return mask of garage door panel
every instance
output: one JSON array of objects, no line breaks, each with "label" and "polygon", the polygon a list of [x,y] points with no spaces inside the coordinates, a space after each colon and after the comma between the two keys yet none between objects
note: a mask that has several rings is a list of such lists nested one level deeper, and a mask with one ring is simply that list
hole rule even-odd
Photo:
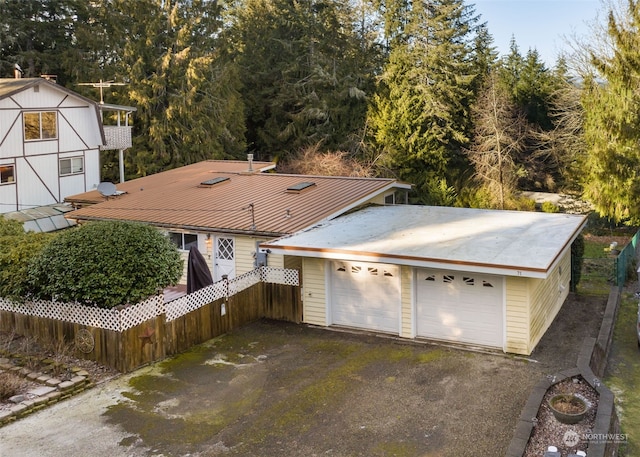
[{"label": "garage door panel", "polygon": [[502,278],[497,276],[452,272],[440,272],[435,270],[417,269],[416,273],[417,287],[416,307],[417,313],[417,334],[420,336],[445,340],[498,347],[502,346],[503,333],[502,286]]},{"label": "garage door panel", "polygon": [[399,313],[400,285],[399,268],[390,265],[376,264],[360,262],[332,262],[331,285],[331,305],[332,323],[336,324],[397,333],[399,329]]}]

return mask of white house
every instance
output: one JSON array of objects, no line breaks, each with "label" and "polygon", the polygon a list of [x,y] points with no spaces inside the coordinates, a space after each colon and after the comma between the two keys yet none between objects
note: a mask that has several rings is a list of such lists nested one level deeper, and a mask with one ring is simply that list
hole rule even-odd
[{"label": "white house", "polygon": [[283,255],[289,264],[299,264],[302,271],[303,301],[303,322],[323,326],[346,326],[391,334],[410,339],[420,338],[492,348],[519,354],[530,354],[555,317],[569,293],[571,277],[571,245],[586,223],[586,217],[576,215],[401,205],[368,208],[328,221],[317,227],[261,244],[273,256]]},{"label": "white house", "polygon": [[[131,108],[99,104],[44,78],[0,79],[0,213],[16,212],[63,202],[65,197],[94,189],[100,182],[100,149],[123,149],[130,146],[131,138],[130,127],[108,127],[113,135],[106,136],[102,121],[101,111],[119,109],[135,110]],[[110,145],[110,137],[116,138],[121,143]]]}]

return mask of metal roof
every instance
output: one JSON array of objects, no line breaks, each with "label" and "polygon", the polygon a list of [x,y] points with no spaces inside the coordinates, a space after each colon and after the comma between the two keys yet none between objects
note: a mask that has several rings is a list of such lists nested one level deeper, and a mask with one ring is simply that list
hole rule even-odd
[{"label": "metal roof", "polygon": [[42,232],[50,232],[67,228],[77,225],[74,221],[65,218],[65,214],[73,210],[70,206],[62,204],[54,204],[5,213],[2,216],[8,219],[14,219],[22,222],[25,231]]},{"label": "metal roof", "polygon": [[470,271],[517,276],[545,278],[564,252],[578,235],[586,223],[586,216],[533,212],[488,210],[463,208],[400,205],[396,206],[370,207],[327,222],[317,227],[262,244],[262,248],[278,254],[335,259],[379,262],[463,271]]},{"label": "metal roof", "polygon": [[[366,202],[376,195],[397,187],[408,188],[392,179],[360,178],[293,175],[271,173],[262,173],[254,171],[271,167],[271,163],[253,162],[253,172],[248,172],[248,162],[218,161],[206,161],[118,184],[117,189],[126,193],[118,196],[104,197],[95,191],[70,197],[65,200],[72,203],[99,202],[68,214],[67,217],[82,220],[124,220],[145,222],[158,226],[185,230],[251,234],[274,237],[295,232],[324,220],[332,218]],[[286,190],[301,181],[312,181],[316,186],[299,193],[291,193]],[[217,178],[230,178],[225,183],[203,187],[203,182]]]}]

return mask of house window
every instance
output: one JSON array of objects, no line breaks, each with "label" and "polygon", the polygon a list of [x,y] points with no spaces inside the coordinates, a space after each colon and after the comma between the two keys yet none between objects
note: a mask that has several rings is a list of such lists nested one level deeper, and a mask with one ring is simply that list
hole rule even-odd
[{"label": "house window", "polygon": [[72,158],[59,159],[60,175],[62,176],[83,173],[84,167],[84,157],[74,157]]},{"label": "house window", "polygon": [[385,199],[385,205],[395,205],[395,194],[393,193],[389,194],[388,194],[384,197]]},{"label": "house window", "polygon": [[0,165],[0,184],[9,184],[15,182],[15,172],[14,165]]},{"label": "house window", "polygon": [[179,250],[183,250],[188,251],[192,245],[197,247],[197,234],[177,232],[169,232],[169,237],[172,242],[176,245]]},{"label": "house window", "polygon": [[27,112],[23,113],[24,128],[25,140],[30,141],[36,140],[53,139],[57,138],[57,117],[55,111],[49,111],[47,112]]}]

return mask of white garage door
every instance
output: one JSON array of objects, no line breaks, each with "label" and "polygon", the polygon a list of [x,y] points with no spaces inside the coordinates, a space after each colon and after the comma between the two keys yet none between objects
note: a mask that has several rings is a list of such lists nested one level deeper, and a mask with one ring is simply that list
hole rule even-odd
[{"label": "white garage door", "polygon": [[330,263],[331,269],[331,322],[335,324],[394,333],[399,334],[400,284],[400,270],[398,266],[360,262],[350,262],[334,261]]},{"label": "white garage door", "polygon": [[472,274],[461,272],[416,269],[417,287],[417,336],[503,348],[503,278],[499,276]]}]

